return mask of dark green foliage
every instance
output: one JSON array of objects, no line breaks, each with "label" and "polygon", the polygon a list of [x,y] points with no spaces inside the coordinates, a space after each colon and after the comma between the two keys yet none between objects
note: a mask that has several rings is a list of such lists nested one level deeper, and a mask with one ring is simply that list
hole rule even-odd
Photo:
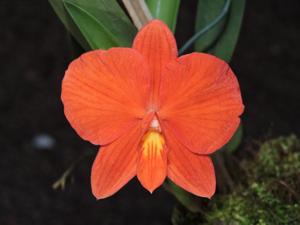
[{"label": "dark green foliage", "polygon": [[210,53],[228,62],[230,61],[236,45],[238,38],[243,16],[246,0],[214,0],[215,1],[207,0],[199,0],[198,3],[196,21],[196,31],[198,32],[203,29],[209,24],[219,15],[226,4],[229,1],[230,5],[229,11],[226,17],[223,17],[222,20],[206,33],[199,38],[195,44],[195,50],[201,52],[205,51]]},{"label": "dark green foliage", "polygon": [[300,225],[300,141],[296,136],[292,135],[288,137],[280,137],[276,139],[268,141],[262,144],[255,160],[243,164],[243,172],[239,172],[244,175],[243,184],[238,184],[233,193],[221,196],[216,196],[214,200],[210,202],[210,206],[205,209],[201,214],[194,214],[178,208],[173,212],[173,225],[195,224],[214,225]]},{"label": "dark green foliage", "polygon": [[136,29],[120,6],[116,0],[87,0],[83,1],[79,0],[48,0],[56,13],[63,23],[66,28],[80,45],[86,50],[97,49],[108,49],[112,47],[121,46],[129,47],[137,31]]}]

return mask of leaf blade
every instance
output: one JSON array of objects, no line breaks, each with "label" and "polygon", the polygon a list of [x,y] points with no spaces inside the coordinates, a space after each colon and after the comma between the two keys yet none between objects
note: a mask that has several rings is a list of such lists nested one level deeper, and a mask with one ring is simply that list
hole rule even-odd
[{"label": "leaf blade", "polygon": [[[203,29],[215,19],[221,12],[226,0],[199,0],[198,2],[197,9],[196,20],[196,24],[195,26],[196,32],[201,30]],[[217,24],[200,38],[196,41],[195,45],[195,49],[200,52],[202,52],[206,50],[213,45],[215,41],[216,41],[222,32],[224,28],[225,22],[225,18]]]},{"label": "leaf blade", "polygon": [[180,0],[146,0],[146,2],[151,13],[153,17],[161,20],[165,22],[173,32],[175,32],[177,19],[178,12],[180,4]]},{"label": "leaf blade", "polygon": [[[79,27],[79,28],[83,34],[84,37],[87,41],[91,49],[97,49],[97,47],[101,48],[106,49],[112,46],[117,46],[117,43],[108,35],[107,35],[105,31],[103,33],[103,27],[99,24],[97,22],[88,12],[72,2],[66,1],[64,3],[68,12],[72,18]],[[106,37],[101,39],[101,44],[96,43],[98,42],[96,36],[104,37]],[[95,28],[93,32],[89,32],[94,28],[92,27],[99,27],[97,26],[101,27],[100,29],[96,29]]]},{"label": "leaf blade", "polygon": [[88,44],[80,31],[70,16],[67,12],[64,6],[63,0],[49,0],[49,2],[53,9],[56,14],[63,24],[67,30],[69,32],[70,32],[75,39],[85,50],[89,50],[90,48],[89,44]]},{"label": "leaf blade", "polygon": [[[227,17],[225,18],[212,29],[196,41],[195,50],[201,52],[205,51],[210,53],[228,62],[230,61],[236,45],[238,38],[243,16],[246,0],[231,0],[230,8]],[[202,29],[206,26],[212,21],[214,16],[216,17],[220,11],[224,6],[228,0],[217,0],[213,1],[209,0],[199,0],[197,11],[197,17],[196,30]]]},{"label": "leaf blade", "polygon": [[130,46],[132,42],[134,36],[136,32],[135,28],[115,0],[88,0],[84,1],[76,0],[64,0],[65,5],[69,13],[83,34],[89,44],[91,45],[92,49],[99,49],[97,48],[107,49],[116,46]]},{"label": "leaf blade", "polygon": [[231,60],[234,51],[238,40],[239,35],[243,17],[246,3],[246,0],[232,0],[230,11],[229,18],[228,17],[227,27],[225,31],[222,35],[213,49],[213,53],[220,58],[228,62]]},{"label": "leaf blade", "polygon": [[87,51],[93,49],[100,49],[98,48],[107,49],[116,46],[131,46],[134,37],[137,31],[127,16],[118,4],[116,0],[87,0],[83,1],[79,0],[49,0],[50,5],[52,6],[55,12],[66,28],[80,45]]}]

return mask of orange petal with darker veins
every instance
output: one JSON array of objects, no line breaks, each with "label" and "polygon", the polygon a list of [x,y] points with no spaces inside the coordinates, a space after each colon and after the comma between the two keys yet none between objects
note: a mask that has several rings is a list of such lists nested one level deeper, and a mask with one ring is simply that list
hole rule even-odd
[{"label": "orange petal with darker veins", "polygon": [[147,189],[151,193],[164,182],[167,174],[167,150],[165,145],[165,141],[163,137],[159,132],[153,131],[148,131],[145,135],[142,142],[139,158],[137,170],[137,176],[143,187]]},{"label": "orange petal with darker veins", "polygon": [[181,57],[168,65],[162,78],[160,93],[160,108],[159,115],[162,123],[162,127],[173,133],[179,141],[192,151],[199,154],[209,154],[220,148],[228,142],[238,127],[240,122],[240,116],[244,108],[237,79],[227,63],[211,55],[200,53],[193,53]]},{"label": "orange petal with darker veins", "polygon": [[144,57],[148,63],[151,72],[153,85],[153,93],[152,93],[154,97],[153,101],[157,101],[160,82],[163,68],[171,61],[177,58],[177,54],[178,54],[176,42],[171,30],[162,21],[158,20],[153,20],[143,27],[138,33],[134,40],[133,48],[140,52]]},{"label": "orange petal with darker veins", "polygon": [[116,192],[135,176],[136,174],[138,151],[138,146],[140,142],[142,134],[142,128],[137,126],[126,134],[107,146],[101,147],[92,167],[91,180],[92,191],[94,195],[97,199],[102,199],[108,197],[112,195]]},{"label": "orange petal with darker veins", "polygon": [[107,51],[97,50],[86,53],[71,63],[65,75],[62,86],[62,99],[66,116],[72,126],[82,138],[96,144],[104,145],[113,141],[125,133],[137,123],[143,117],[146,112],[146,107],[149,98],[150,76],[144,60],[140,53],[135,50],[127,48],[113,48]]},{"label": "orange petal with darker veins", "polygon": [[182,188],[191,193],[200,197],[211,198],[215,192],[216,186],[216,182],[214,169],[212,161],[210,158],[211,157],[200,155],[193,153],[183,145],[172,135],[167,135],[167,143],[169,148],[168,157],[168,168],[167,175],[169,179]]}]

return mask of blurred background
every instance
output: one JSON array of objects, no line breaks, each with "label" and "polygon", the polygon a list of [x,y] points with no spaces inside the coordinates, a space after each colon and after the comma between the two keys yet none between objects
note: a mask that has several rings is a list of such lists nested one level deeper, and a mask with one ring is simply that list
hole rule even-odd
[{"label": "blurred background", "polygon": [[[0,114],[0,225],[41,224],[45,225],[114,224],[162,225],[170,223],[171,210],[176,202],[173,197],[162,188],[151,195],[141,187],[136,180],[132,181],[113,197],[99,201],[94,200],[90,188],[90,169],[98,147],[83,141],[71,128],[64,116],[60,98],[61,82],[66,68],[71,59],[71,54],[65,29],[46,0],[29,0],[25,1],[9,0],[0,0]],[[294,0],[283,1],[279,0],[248,0],[240,38],[231,64],[239,79],[246,109],[243,117],[244,133],[243,146],[272,137],[293,133],[300,135],[299,103],[300,99],[300,44],[300,1]],[[196,0],[182,1],[176,34],[179,47],[193,34]],[[53,190],[52,185],[72,163],[82,156],[86,152],[91,153],[81,161],[72,173],[72,179],[66,185],[65,190]]]}]

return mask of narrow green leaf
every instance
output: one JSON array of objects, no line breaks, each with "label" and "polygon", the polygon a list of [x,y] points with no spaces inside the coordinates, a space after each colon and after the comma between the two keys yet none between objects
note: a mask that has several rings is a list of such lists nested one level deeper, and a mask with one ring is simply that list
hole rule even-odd
[{"label": "narrow green leaf", "polygon": [[[242,20],[244,12],[245,4],[246,0],[231,0],[230,8],[227,16],[202,37],[198,39],[195,46],[195,50],[200,52],[207,51],[228,62],[229,62],[231,58],[235,48],[238,38]],[[199,0],[197,11],[197,16],[196,31],[200,30],[207,26],[214,18],[218,16],[225,4],[227,0]]]},{"label": "narrow green leaf", "polygon": [[[199,0],[198,3],[197,7],[196,22],[196,32],[201,30],[204,28],[214,20],[221,12],[226,0]],[[212,28],[206,33],[204,34],[196,41],[195,46],[196,51],[202,52],[205,51],[214,44],[224,29],[224,26],[226,18],[225,16],[221,21]]]},{"label": "narrow green leaf", "polygon": [[65,4],[67,10],[73,19],[80,29],[84,37],[87,41],[91,47],[91,49],[95,49],[100,48],[107,49],[113,46],[118,46],[117,42],[109,35],[104,31],[104,29],[91,14],[76,4],[67,1],[63,4]]},{"label": "narrow green leaf", "polygon": [[77,26],[92,49],[107,49],[116,46],[131,46],[132,41],[134,36],[136,32],[136,29],[115,0],[88,0],[84,1],[78,0],[64,0],[64,5],[67,11]]},{"label": "narrow green leaf", "polygon": [[146,2],[153,17],[161,20],[165,22],[173,32],[175,32],[177,19],[178,12],[180,4],[180,0],[146,0]]},{"label": "narrow green leaf", "polygon": [[64,25],[66,29],[70,32],[75,39],[85,50],[89,50],[90,48],[89,44],[86,41],[84,37],[81,33],[80,31],[67,12],[64,6],[63,0],[49,0],[49,2],[52,7],[57,15]]},{"label": "narrow green leaf", "polygon": [[102,48],[105,49],[115,46],[130,46],[134,36],[137,31],[135,27],[131,23],[131,22],[115,0],[88,0],[84,1],[78,0],[48,0],[56,13],[67,29],[81,46],[86,50]]},{"label": "narrow green leaf", "polygon": [[236,44],[238,40],[239,35],[245,8],[246,0],[232,0],[230,11],[227,24],[226,29],[222,34],[216,44],[213,48],[212,50],[213,54],[224,60],[228,62],[230,61],[236,46]]}]

